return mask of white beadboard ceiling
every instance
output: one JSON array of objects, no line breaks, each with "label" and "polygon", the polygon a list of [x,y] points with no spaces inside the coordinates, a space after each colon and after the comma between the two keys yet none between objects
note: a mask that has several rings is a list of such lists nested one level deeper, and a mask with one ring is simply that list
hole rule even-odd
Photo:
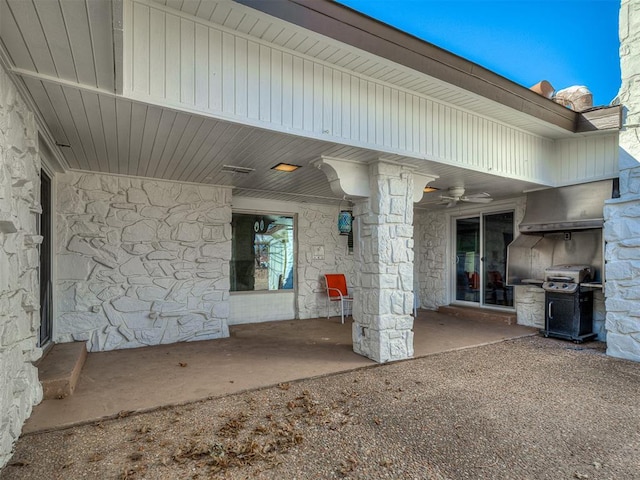
[{"label": "white beadboard ceiling", "polygon": [[[0,39],[5,63],[25,88],[56,143],[69,168],[107,173],[233,186],[237,195],[308,202],[334,203],[341,200],[331,190],[324,174],[309,163],[323,155],[365,161],[382,157],[416,166],[422,172],[440,176],[431,184],[442,189],[452,186],[465,186],[469,194],[486,191],[496,198],[508,197],[540,185],[495,176],[439,163],[406,158],[320,140],[298,137],[130,101],[116,94],[118,82],[118,21],[112,14],[118,11],[118,1],[102,0],[0,0]],[[262,15],[229,1],[197,0],[156,0],[161,4],[294,50],[421,93],[472,110],[481,111],[514,125],[551,136],[557,135],[557,131],[524,115],[508,111],[497,104],[433,80],[388,62],[380,62],[369,55]],[[270,169],[281,161],[303,166],[294,173],[282,173]],[[248,175],[221,172],[223,164],[256,169]],[[433,205],[437,198],[438,192],[424,195],[423,205]]]}]

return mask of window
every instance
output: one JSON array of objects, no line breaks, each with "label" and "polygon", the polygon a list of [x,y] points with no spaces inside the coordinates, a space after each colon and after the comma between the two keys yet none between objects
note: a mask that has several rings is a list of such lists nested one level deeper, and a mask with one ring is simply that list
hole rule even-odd
[{"label": "window", "polygon": [[293,289],[294,279],[294,217],[274,214],[248,214],[232,213],[232,258],[230,263],[231,291],[263,291],[289,289]]}]

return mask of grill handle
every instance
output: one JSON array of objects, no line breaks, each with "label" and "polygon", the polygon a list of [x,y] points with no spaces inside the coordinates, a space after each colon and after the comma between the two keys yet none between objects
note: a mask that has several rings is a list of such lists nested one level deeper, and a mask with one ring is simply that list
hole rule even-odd
[{"label": "grill handle", "polygon": [[548,317],[549,319],[553,319],[552,312],[552,307],[553,301],[549,301],[548,304]]},{"label": "grill handle", "polygon": [[547,281],[564,282],[573,282],[573,277],[565,276],[551,276],[547,278]]}]

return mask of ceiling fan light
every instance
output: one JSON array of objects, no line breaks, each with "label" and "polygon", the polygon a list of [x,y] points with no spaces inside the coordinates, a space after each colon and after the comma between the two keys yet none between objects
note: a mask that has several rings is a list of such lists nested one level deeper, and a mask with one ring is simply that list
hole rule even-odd
[{"label": "ceiling fan light", "polygon": [[438,189],[440,188],[426,185],[423,190],[424,193],[428,193],[436,191],[440,190]]}]

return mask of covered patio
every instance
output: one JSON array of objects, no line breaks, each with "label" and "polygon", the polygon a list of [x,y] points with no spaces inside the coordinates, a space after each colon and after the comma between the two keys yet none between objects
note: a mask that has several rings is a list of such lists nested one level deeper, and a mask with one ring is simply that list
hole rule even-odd
[{"label": "covered patio", "polygon": [[[0,1],[0,269],[10,274],[0,277],[0,370],[8,389],[1,399],[0,465],[5,464],[27,418],[27,432],[210,397],[530,334],[544,323],[544,294],[538,286],[505,286],[507,246],[517,235],[530,192],[617,178],[621,104],[577,112],[428,43],[332,2],[213,0],[197,3],[160,0],[122,0],[82,3]],[[49,345],[81,343],[91,352],[73,397],[43,401],[36,364]],[[318,318],[327,312],[322,275],[344,273],[353,294],[353,324]],[[451,304],[498,309],[516,316],[521,326],[495,326],[422,312],[413,322],[412,308],[435,310]],[[601,341],[606,339],[604,292],[598,292],[593,323]],[[345,212],[352,221],[350,233],[338,231],[337,219]]]},{"label": "covered patio", "polygon": [[[355,353],[352,348],[351,318],[341,325],[339,317],[259,323],[231,326],[229,338],[208,341],[188,342],[134,349],[89,353],[74,394],[63,399],[45,400],[36,407],[24,427],[24,433],[47,430],[170,405],[180,404],[303,379],[374,366],[375,362]],[[455,316],[420,309],[414,323],[415,358],[442,352],[467,348],[535,334],[537,330],[519,325],[509,325],[503,314],[485,318],[476,311],[474,316]]]}]

